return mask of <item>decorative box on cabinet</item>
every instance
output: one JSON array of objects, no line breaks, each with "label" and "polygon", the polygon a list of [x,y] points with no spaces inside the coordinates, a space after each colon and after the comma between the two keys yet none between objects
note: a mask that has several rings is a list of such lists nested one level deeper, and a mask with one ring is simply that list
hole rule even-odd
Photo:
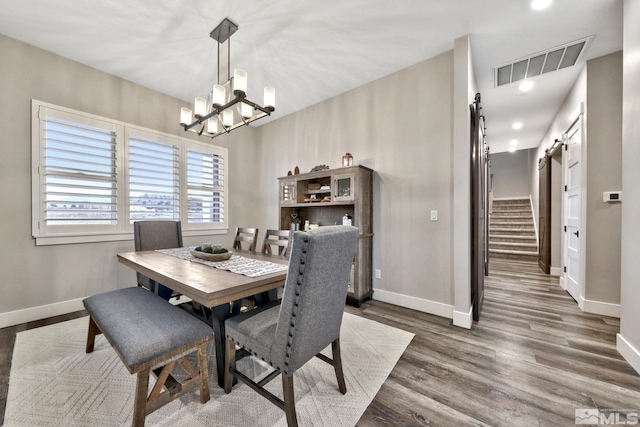
[{"label": "decorative box on cabinet", "polygon": [[306,220],[311,224],[322,226],[340,224],[344,215],[349,214],[352,218],[352,225],[360,229],[347,300],[349,304],[357,306],[372,296],[372,178],[373,170],[363,166],[350,166],[278,178],[280,187],[280,229],[289,229],[294,215],[298,217],[302,228]]}]

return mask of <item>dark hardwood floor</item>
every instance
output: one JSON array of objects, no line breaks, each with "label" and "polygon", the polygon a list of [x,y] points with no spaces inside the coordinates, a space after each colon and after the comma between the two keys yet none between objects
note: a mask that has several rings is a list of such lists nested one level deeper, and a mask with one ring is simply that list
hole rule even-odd
[{"label": "dark hardwood floor", "polygon": [[[618,353],[615,348],[616,334],[619,330],[619,319],[583,313],[572,298],[558,286],[558,280],[543,274],[534,263],[492,260],[490,276],[486,280],[485,303],[481,319],[468,330],[452,326],[451,320],[375,301],[368,301],[359,308],[347,306],[346,311],[412,332],[416,336],[359,422],[360,426],[574,426],[576,409],[624,409],[630,412],[640,412],[640,377]],[[16,332],[85,315],[80,312],[0,330],[0,423],[3,423],[12,353]],[[625,421],[624,412],[619,419]]]}]

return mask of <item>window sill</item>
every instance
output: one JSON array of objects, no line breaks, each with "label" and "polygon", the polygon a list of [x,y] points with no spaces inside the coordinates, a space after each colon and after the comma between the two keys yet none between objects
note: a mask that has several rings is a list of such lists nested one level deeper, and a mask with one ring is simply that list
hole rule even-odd
[{"label": "window sill", "polygon": [[[84,235],[61,235],[39,236],[34,236],[36,246],[43,246],[88,243],[95,243],[121,241],[133,240],[133,232],[129,233],[116,233],[106,234]],[[221,229],[182,230],[183,237],[228,234],[228,228],[224,228]]]}]

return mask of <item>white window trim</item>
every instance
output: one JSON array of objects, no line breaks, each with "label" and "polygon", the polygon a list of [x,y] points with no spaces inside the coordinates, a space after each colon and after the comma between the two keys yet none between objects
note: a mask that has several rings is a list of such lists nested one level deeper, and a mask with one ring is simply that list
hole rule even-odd
[{"label": "white window trim", "polygon": [[[141,134],[158,136],[159,140],[170,141],[179,144],[180,157],[180,189],[181,207],[180,214],[183,236],[194,236],[224,234],[228,233],[228,210],[229,203],[228,182],[228,150],[225,148],[142,127],[55,105],[32,99],[31,118],[31,135],[32,157],[31,169],[32,179],[32,234],[37,246],[82,243],[133,240],[133,227],[129,220],[128,135],[138,132]],[[117,136],[117,166],[118,186],[124,190],[118,193],[118,224],[109,231],[102,231],[47,233],[44,227],[40,227],[42,211],[41,211],[43,191],[41,191],[42,184],[39,172],[42,162],[42,145],[45,136],[41,134],[42,128],[39,115],[42,108],[73,114],[91,120],[103,121],[118,127]],[[224,162],[224,212],[223,223],[188,223],[186,168],[186,154],[189,147],[223,156]]]}]

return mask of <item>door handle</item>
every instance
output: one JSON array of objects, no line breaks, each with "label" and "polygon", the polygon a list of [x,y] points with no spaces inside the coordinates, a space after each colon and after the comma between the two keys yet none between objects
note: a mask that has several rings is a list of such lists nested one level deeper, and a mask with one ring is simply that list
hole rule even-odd
[{"label": "door handle", "polygon": [[573,234],[577,237],[579,237],[579,231],[577,230],[573,233],[571,234]]}]

